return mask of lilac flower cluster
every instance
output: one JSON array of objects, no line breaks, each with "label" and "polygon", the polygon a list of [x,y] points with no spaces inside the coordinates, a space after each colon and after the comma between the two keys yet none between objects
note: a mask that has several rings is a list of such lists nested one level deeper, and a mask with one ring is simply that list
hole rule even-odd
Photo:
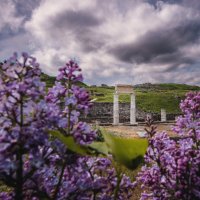
[{"label": "lilac flower cluster", "polygon": [[159,199],[157,200],[180,199],[186,200],[191,199],[200,199],[200,92],[196,92],[192,93],[189,93],[184,101],[182,101],[180,106],[184,115],[179,117],[173,130],[178,134],[175,138],[171,138],[164,132],[160,133],[156,133],[154,126],[151,126],[147,132],[149,136],[149,146],[145,157],[146,165],[142,167],[142,169],[138,177],[138,182],[140,182],[144,191],[142,195],[141,199]]},{"label": "lilac flower cluster", "polygon": [[35,164],[34,160],[36,160],[41,146],[44,146],[48,141],[48,139],[45,125],[48,117],[42,106],[42,96],[45,95],[45,84],[41,82],[39,77],[41,73],[39,66],[36,62],[35,58],[29,56],[25,53],[22,54],[22,60],[20,63],[17,57],[16,52],[11,58],[2,64],[0,72],[0,128],[0,179],[9,186],[15,188],[15,199],[22,199],[23,184],[29,176],[29,172],[23,170],[24,162],[26,158],[25,154],[31,154],[32,158],[31,169],[35,168]]},{"label": "lilac flower cluster", "polygon": [[[0,72],[0,167],[0,181],[5,185],[9,187],[9,192],[0,192],[0,198],[7,200],[15,199],[16,200],[37,200],[42,199],[57,200],[68,199],[81,200],[94,199],[98,200],[127,199],[131,196],[131,191],[133,185],[128,177],[122,174],[119,180],[117,172],[113,169],[110,158],[81,156],[70,148],[60,140],[50,136],[49,130],[57,131],[62,134],[65,138],[72,137],[80,145],[85,145],[90,143],[95,140],[96,134],[87,123],[80,121],[80,116],[87,114],[91,105],[89,95],[85,89],[81,88],[76,85],[82,78],[79,67],[75,62],[71,61],[61,68],[55,84],[46,94],[45,85],[40,79],[41,71],[35,58],[34,58],[23,52],[20,62],[16,53],[15,55],[1,65]],[[116,185],[120,185],[119,189]]]},{"label": "lilac flower cluster", "polygon": [[[113,191],[114,191],[118,181],[116,171],[112,168],[110,160],[107,158],[99,158],[83,156],[78,155],[66,148],[62,149],[60,145],[56,145],[61,148],[56,152],[56,162],[60,163],[60,165],[55,164],[55,154],[51,156],[51,161],[49,162],[54,164],[49,167],[40,171],[38,176],[39,178],[38,183],[46,183],[42,186],[45,190],[47,194],[51,194],[56,199],[100,199],[114,199]],[[61,68],[54,87],[50,89],[46,97],[47,104],[53,104],[54,108],[60,111],[57,115],[61,116],[56,126],[55,123],[53,127],[60,131],[65,137],[72,136],[78,144],[83,145],[89,144],[95,140],[97,135],[96,134],[87,123],[80,121],[79,117],[88,113],[88,111],[91,106],[89,94],[86,90],[75,85],[76,82],[82,81],[82,77],[80,73],[81,70],[75,62],[71,61]],[[127,199],[132,195],[130,195],[133,185],[128,177],[124,175],[122,180],[120,181],[121,185],[117,198],[120,199]],[[55,188],[60,182],[60,187],[56,195]],[[48,181],[52,179],[56,182]],[[54,141],[53,143],[58,143],[58,141]],[[52,178],[56,176],[56,179]]]},{"label": "lilac flower cluster", "polygon": [[189,92],[185,100],[181,102],[180,107],[183,113],[183,116],[179,117],[177,121],[175,128],[174,126],[174,131],[180,135],[183,136],[187,137],[187,136],[192,138],[194,142],[196,142],[200,140],[200,94],[199,92],[195,93]]},{"label": "lilac flower cluster", "polygon": [[73,135],[76,141],[82,145],[84,144],[88,144],[95,140],[96,136],[95,132],[91,130],[90,126],[83,122],[80,122],[79,119],[80,115],[86,115],[89,109],[92,105],[90,101],[89,93],[83,88],[78,87],[75,83],[82,81],[81,69],[79,67],[74,61],[71,61],[63,67],[59,69],[59,73],[57,77],[57,80],[53,88],[49,89],[46,99],[47,103],[57,111],[55,116],[59,116],[59,121],[52,121],[51,124],[55,126],[55,122],[57,123],[58,129],[62,129],[62,132],[66,135]]},{"label": "lilac flower cluster", "polygon": [[[88,157],[77,157],[68,163],[66,165],[63,172],[61,185],[58,193],[56,199],[62,200],[67,199],[75,199],[80,200],[84,199],[110,200],[114,199],[114,193],[117,183],[117,176],[116,171],[112,168],[110,159],[104,158],[98,158]],[[38,172],[38,185],[40,182],[40,190],[44,191],[48,194],[54,194],[55,188],[59,181],[59,177],[55,175],[62,171],[55,167],[55,164],[50,167],[44,168]],[[118,193],[117,199],[129,199],[132,194],[133,185],[130,180],[127,176],[123,175],[123,177],[120,183],[120,189]]]}]

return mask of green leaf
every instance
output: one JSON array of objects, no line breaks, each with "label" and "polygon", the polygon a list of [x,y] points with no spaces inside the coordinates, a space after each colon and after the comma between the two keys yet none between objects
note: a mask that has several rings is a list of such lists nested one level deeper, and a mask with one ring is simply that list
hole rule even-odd
[{"label": "green leaf", "polygon": [[108,151],[108,147],[106,143],[104,142],[94,142],[89,145],[87,146],[92,149],[98,154],[106,155],[107,156],[109,152]]},{"label": "green leaf", "polygon": [[89,145],[84,146],[77,144],[72,136],[65,136],[61,133],[58,131],[49,131],[50,134],[58,139],[65,144],[68,149],[78,154],[86,156],[107,156],[108,154],[112,154],[115,161],[125,166],[130,169],[134,169],[138,167],[141,163],[143,161],[143,157],[146,151],[148,144],[148,143],[147,139],[141,138],[123,138],[114,136],[108,133],[103,133],[104,138],[106,142],[94,142]]},{"label": "green leaf", "polygon": [[87,155],[87,148],[76,143],[73,137],[71,136],[65,136],[61,133],[60,132],[55,130],[53,130],[49,131],[50,134],[61,141],[64,145],[65,144],[68,149],[72,151],[81,155]]},{"label": "green leaf", "polygon": [[147,139],[141,138],[123,138],[114,136],[108,133],[104,133],[104,136],[105,142],[108,148],[108,152],[112,154],[115,160],[121,164],[125,165],[126,167],[130,169],[134,169],[138,167],[138,165],[140,165],[143,160],[143,157],[146,151],[148,144],[148,143]]},{"label": "green leaf", "polygon": [[77,144],[73,137],[74,136],[65,136],[61,133],[60,132],[55,130],[53,130],[49,131],[50,134],[61,141],[64,145],[65,144],[68,149],[78,154],[86,156],[86,155],[95,156],[100,155],[98,154],[107,155],[106,146],[104,145],[98,144],[98,142],[94,142],[94,143],[89,145],[85,145],[85,146]]}]

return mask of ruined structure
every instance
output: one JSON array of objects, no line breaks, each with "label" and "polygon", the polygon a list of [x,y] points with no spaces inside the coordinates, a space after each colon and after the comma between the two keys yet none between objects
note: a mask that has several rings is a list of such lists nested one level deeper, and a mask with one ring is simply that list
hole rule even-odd
[{"label": "ruined structure", "polygon": [[135,125],[136,123],[136,109],[135,96],[135,92],[132,85],[116,85],[115,88],[114,98],[113,109],[113,123],[114,125],[118,125],[119,123],[119,95],[122,94],[129,94],[131,96],[130,111],[130,123],[131,125]]},{"label": "ruined structure", "polygon": [[167,120],[166,114],[166,110],[165,109],[161,109],[161,122],[166,122]]}]

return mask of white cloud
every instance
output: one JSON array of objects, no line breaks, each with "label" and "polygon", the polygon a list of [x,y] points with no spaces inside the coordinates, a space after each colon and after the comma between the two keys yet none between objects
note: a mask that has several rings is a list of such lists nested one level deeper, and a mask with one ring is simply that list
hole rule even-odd
[{"label": "white cloud", "polygon": [[[133,0],[116,0],[83,0],[60,0],[55,3],[55,0],[42,0],[39,7],[35,8],[30,19],[25,24],[26,35],[31,36],[29,39],[29,49],[37,58],[45,72],[52,75],[56,74],[57,68],[64,63],[70,58],[78,58],[87,82],[92,83],[96,83],[105,82],[112,85],[116,82],[127,83],[151,82],[174,81],[170,78],[177,73],[176,80],[181,82],[188,80],[188,75],[181,79],[179,75],[179,70],[186,67],[191,60],[198,62],[200,53],[199,42],[193,40],[191,34],[195,32],[179,38],[179,35],[175,36],[177,46],[170,44],[167,50],[172,52],[160,54],[152,54],[153,58],[150,59],[148,54],[151,49],[143,45],[141,51],[148,55],[145,59],[148,61],[137,62],[137,60],[122,60],[119,55],[115,55],[113,51],[117,46],[124,45],[138,45],[138,53],[134,48],[134,52],[139,54],[141,50],[140,43],[150,45],[154,49],[156,44],[146,39],[151,39],[153,34],[173,31],[177,29],[185,26],[186,22],[200,21],[200,13],[193,7],[186,7],[182,4],[170,4],[159,1],[155,7],[145,1]],[[8,0],[9,4],[5,4],[9,10],[8,19],[4,24],[16,21],[12,27],[18,28],[23,19],[15,17],[15,6]],[[194,77],[194,84],[200,84],[197,80],[196,76],[200,75],[200,71],[192,74]],[[163,38],[157,34],[155,41]],[[178,55],[177,59],[171,59],[170,55],[176,56]],[[116,52],[123,55],[123,49]],[[131,57],[131,47],[129,52],[126,53]],[[182,62],[183,58],[188,58],[187,60]],[[145,38],[147,41],[143,42]],[[193,42],[186,42],[190,40]]]},{"label": "white cloud", "polygon": [[1,4],[0,21],[0,32],[6,26],[7,26],[13,31],[17,31],[21,26],[23,21],[23,17],[20,17],[16,16],[16,11],[15,4],[10,0],[1,0]]}]

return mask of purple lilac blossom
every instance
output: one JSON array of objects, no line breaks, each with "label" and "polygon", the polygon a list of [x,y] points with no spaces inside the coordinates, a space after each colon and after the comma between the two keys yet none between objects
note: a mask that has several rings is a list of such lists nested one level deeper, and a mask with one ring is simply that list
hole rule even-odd
[{"label": "purple lilac blossom", "polygon": [[145,158],[146,164],[142,168],[140,174],[139,172],[138,180],[141,184],[144,192],[142,193],[141,200],[152,199],[162,200],[175,199],[180,199],[185,200],[192,199],[200,199],[200,129],[200,92],[194,92],[187,94],[186,99],[181,102],[180,107],[182,109],[183,115],[178,118],[173,129],[177,135],[175,139],[170,138],[165,132],[159,133],[148,132],[149,136],[149,146]]},{"label": "purple lilac blossom", "polygon": [[[38,200],[42,199],[61,200],[67,199],[88,200],[96,198],[98,200],[111,200],[114,198],[113,193],[117,184],[117,175],[108,158],[104,158],[81,156],[71,150],[59,140],[49,136],[48,130],[54,130],[59,131],[66,136],[73,136],[76,142],[82,145],[88,144],[95,140],[96,136],[96,132],[87,124],[79,119],[81,115],[86,115],[91,107],[90,98],[88,92],[83,88],[76,86],[76,83],[82,81],[82,77],[80,68],[75,62],[71,61],[61,68],[55,84],[46,94],[45,84],[39,80],[42,73],[35,58],[30,56],[26,53],[22,53],[22,62],[18,61],[18,56],[15,52],[14,55],[1,66],[0,73],[0,124],[1,128],[0,133],[0,181],[5,185],[9,187],[9,191],[5,192],[0,192],[0,198],[7,200],[15,199],[18,200]],[[128,177],[123,175],[118,193],[118,199],[128,199],[131,195],[131,190],[134,186]]]}]

